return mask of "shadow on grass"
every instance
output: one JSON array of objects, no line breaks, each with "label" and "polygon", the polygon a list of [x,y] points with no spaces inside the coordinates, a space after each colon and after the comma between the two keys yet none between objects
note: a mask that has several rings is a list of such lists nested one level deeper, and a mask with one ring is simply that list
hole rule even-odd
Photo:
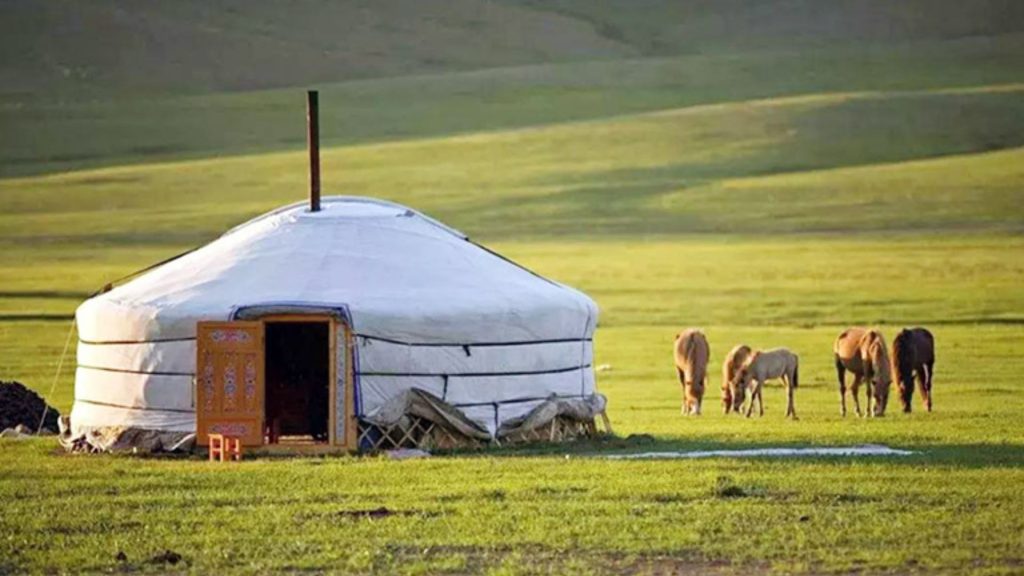
[{"label": "shadow on grass", "polygon": [[[904,456],[790,456],[722,457],[646,459],[640,461],[671,461],[683,467],[692,462],[713,462],[717,463],[747,461],[770,462],[782,465],[804,465],[810,462],[843,466],[853,463],[889,469],[897,467],[967,469],[1024,469],[1024,444],[923,444],[889,446],[893,448],[912,450],[915,454]],[[635,435],[627,438],[609,437],[559,444],[538,444],[514,447],[495,447],[473,450],[435,451],[433,457],[461,460],[471,460],[483,458],[558,458],[603,461],[609,466],[622,465],[623,460],[603,460],[605,456],[657,452],[681,452],[715,450],[739,450],[773,448],[837,447],[852,444],[762,443],[696,442],[652,438],[647,435]],[[340,458],[354,459],[388,459],[382,454],[349,454],[340,452],[323,454],[246,454],[244,461],[304,462],[310,466]],[[188,453],[119,454],[94,454],[90,458],[145,460],[153,462],[207,461],[207,457],[202,450]],[[81,454],[70,454],[59,448],[46,450],[51,456],[77,458]]]},{"label": "shadow on grass", "polygon": [[[433,457],[458,459],[497,458],[571,458],[600,460],[607,456],[662,452],[680,452],[782,448],[832,448],[859,445],[855,442],[835,443],[780,442],[744,442],[698,441],[655,437],[647,434],[634,434],[627,437],[609,436],[563,443],[539,443],[515,446],[493,446],[475,449],[439,450],[432,452]],[[912,455],[828,456],[769,456],[678,458],[652,458],[647,460],[675,461],[681,464],[693,461],[762,461],[804,463],[808,461],[847,464],[854,462],[888,467],[899,466],[939,466],[961,468],[1024,468],[1024,444],[1006,442],[951,444],[917,442],[886,445],[891,448],[914,451]],[[387,458],[383,453],[350,454],[345,452],[313,453],[246,453],[244,460],[249,461],[286,461],[303,460],[312,466],[330,459],[343,458],[362,459]],[[97,454],[92,457],[166,461],[206,461],[205,449],[198,447],[189,453],[136,453]],[[53,456],[81,457],[54,446],[48,452]],[[33,439],[31,443],[41,448],[44,438]],[[608,460],[610,466],[617,461]]]}]

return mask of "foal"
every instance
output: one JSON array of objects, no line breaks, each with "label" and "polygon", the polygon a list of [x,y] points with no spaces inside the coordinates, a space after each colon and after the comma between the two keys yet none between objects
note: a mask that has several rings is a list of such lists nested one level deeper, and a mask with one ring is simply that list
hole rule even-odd
[{"label": "foal", "polygon": [[[758,403],[760,416],[764,415],[763,396],[763,386],[766,381],[772,379],[782,379],[787,388],[787,405],[786,414],[787,418],[797,419],[794,402],[794,391],[798,384],[798,369],[799,359],[796,354],[785,348],[778,348],[766,351],[754,351],[746,360],[734,378],[734,389],[743,390],[749,389],[749,402],[745,413],[746,417],[750,417],[755,399]],[[733,399],[734,407],[738,412],[742,402],[742,396],[736,394]]]}]

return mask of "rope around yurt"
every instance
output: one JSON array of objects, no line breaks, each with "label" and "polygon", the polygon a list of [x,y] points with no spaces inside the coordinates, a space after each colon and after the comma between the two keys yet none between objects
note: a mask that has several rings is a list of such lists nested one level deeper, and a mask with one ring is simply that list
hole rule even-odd
[{"label": "rope around yurt", "polygon": [[[118,283],[178,259],[188,254],[197,250],[199,248],[193,248],[130,273],[106,284],[98,290],[91,294],[89,298],[108,292]],[[47,397],[52,397],[54,390],[55,390],[70,343],[71,337],[74,331],[76,324],[76,318],[72,318],[71,324],[68,333],[62,354],[58,363],[57,369]],[[40,433],[45,420],[49,405],[47,404],[43,411],[36,433]]]},{"label": "rope around yurt", "polygon": [[[76,319],[73,318],[70,324],[63,351],[60,357],[54,378],[52,382],[51,387],[46,398],[51,398],[55,390],[70,343],[71,337],[74,332],[76,325]],[[36,435],[40,434],[48,411],[50,406],[48,402],[44,402],[44,408],[37,428]]]}]

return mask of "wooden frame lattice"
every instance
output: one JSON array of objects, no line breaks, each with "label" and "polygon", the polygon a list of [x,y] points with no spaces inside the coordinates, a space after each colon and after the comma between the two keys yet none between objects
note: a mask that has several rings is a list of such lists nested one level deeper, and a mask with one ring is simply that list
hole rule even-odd
[{"label": "wooden frame lattice", "polygon": [[441,450],[461,448],[480,448],[486,443],[444,428],[429,420],[415,416],[409,416],[407,426],[395,425],[386,428],[365,422],[359,422],[359,433],[357,446],[361,452],[373,452],[392,449],[409,448],[428,450]]},{"label": "wooden frame lattice", "polygon": [[[370,452],[398,449],[447,450],[454,449],[481,448],[489,443],[446,429],[429,420],[410,415],[407,426],[394,425],[386,428],[360,421],[358,443],[361,452]],[[494,444],[519,444],[537,442],[565,442],[596,437],[598,432],[594,420],[582,421],[561,417],[554,418],[548,425],[505,437]]]},{"label": "wooden frame lattice", "polygon": [[540,442],[556,443],[573,441],[583,438],[592,438],[597,436],[597,428],[593,419],[582,421],[559,416],[555,418],[547,425],[522,432],[503,437],[501,441],[505,444],[518,444]]}]

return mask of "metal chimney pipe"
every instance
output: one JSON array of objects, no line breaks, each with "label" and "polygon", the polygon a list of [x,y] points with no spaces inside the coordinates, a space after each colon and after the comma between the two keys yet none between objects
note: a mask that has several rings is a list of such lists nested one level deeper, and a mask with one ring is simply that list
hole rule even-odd
[{"label": "metal chimney pipe", "polygon": [[320,201],[321,197],[320,178],[319,137],[318,98],[318,90],[309,90],[307,94],[307,138],[309,157],[310,212],[320,212]]}]

